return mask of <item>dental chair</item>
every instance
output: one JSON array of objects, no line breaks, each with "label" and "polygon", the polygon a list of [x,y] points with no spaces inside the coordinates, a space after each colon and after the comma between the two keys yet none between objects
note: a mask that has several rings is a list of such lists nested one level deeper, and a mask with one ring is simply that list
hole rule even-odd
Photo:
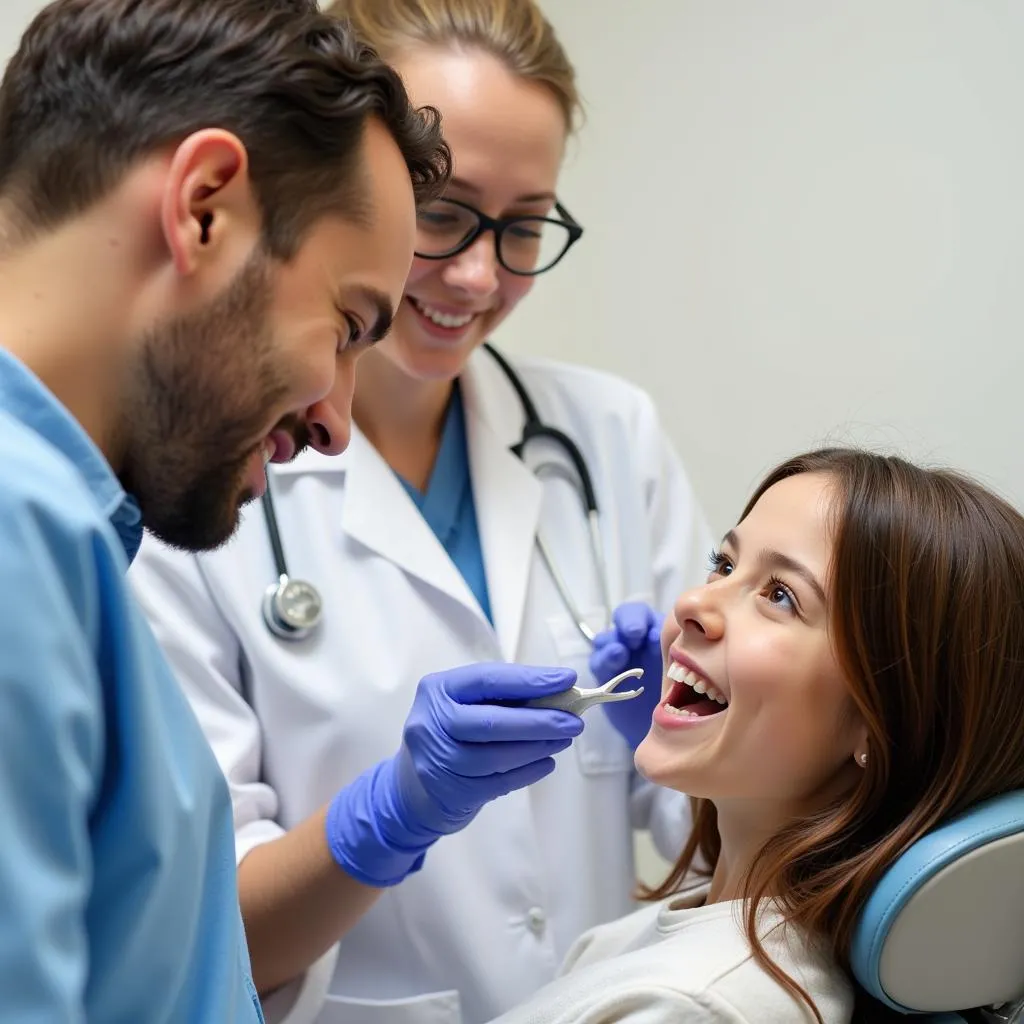
[{"label": "dental chair", "polygon": [[1017,1024],[1024,1021],[1024,791],[1014,791],[978,805],[923,837],[890,867],[863,908],[856,927],[851,956],[853,972],[861,986],[883,1004],[928,1024]]},{"label": "dental chair", "polygon": [[[1015,791],[984,802],[933,830],[903,854],[884,875],[863,908],[856,927],[851,956],[854,975],[863,988],[882,1003],[925,1024],[1024,1024],[1024,791]],[[334,971],[338,947],[334,947],[298,981],[271,995],[264,1003],[267,1024],[313,1024]]]}]

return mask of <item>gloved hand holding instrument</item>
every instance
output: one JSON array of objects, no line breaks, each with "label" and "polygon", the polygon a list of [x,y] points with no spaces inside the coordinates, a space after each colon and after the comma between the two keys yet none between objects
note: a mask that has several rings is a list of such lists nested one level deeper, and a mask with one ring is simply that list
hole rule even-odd
[{"label": "gloved hand holding instrument", "polygon": [[441,836],[459,831],[491,800],[540,780],[554,769],[553,755],[565,749],[584,727],[581,719],[565,711],[524,707],[522,702],[566,692],[577,679],[574,670],[495,663],[466,666],[424,677],[419,684],[397,754],[364,772],[336,795],[327,812],[326,827],[329,848],[336,862],[351,876],[373,888],[394,885],[421,866],[427,849]]},{"label": "gloved hand holding instrument", "polygon": [[634,669],[594,690],[583,690],[573,685],[577,676],[573,670],[492,663],[467,666],[426,676],[420,681],[397,754],[363,773],[336,795],[327,812],[326,825],[328,844],[335,861],[351,876],[373,888],[394,885],[421,866],[427,850],[441,836],[462,830],[487,802],[540,780],[554,769],[553,755],[567,748],[584,727],[579,717],[592,703],[629,700],[643,691],[611,692],[624,679],[643,674]]}]

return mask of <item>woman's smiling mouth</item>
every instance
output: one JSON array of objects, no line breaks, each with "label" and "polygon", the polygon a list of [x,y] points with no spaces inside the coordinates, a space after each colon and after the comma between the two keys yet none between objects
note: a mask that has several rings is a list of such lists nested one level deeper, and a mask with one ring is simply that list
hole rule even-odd
[{"label": "woman's smiling mouth", "polygon": [[683,664],[673,657],[670,661],[665,675],[673,684],[659,710],[675,718],[691,719],[712,717],[723,712],[728,708],[728,697],[692,667]]}]

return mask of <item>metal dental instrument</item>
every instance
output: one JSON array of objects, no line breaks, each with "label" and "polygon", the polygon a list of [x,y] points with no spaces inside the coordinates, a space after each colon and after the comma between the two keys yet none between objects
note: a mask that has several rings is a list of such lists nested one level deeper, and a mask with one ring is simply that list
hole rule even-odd
[{"label": "metal dental instrument", "polygon": [[625,679],[642,677],[644,669],[634,668],[622,673],[597,688],[585,689],[575,686],[555,695],[525,701],[521,706],[535,708],[562,710],[580,716],[593,705],[602,703],[627,700],[637,697],[644,692],[643,687],[627,691],[612,692]]}]

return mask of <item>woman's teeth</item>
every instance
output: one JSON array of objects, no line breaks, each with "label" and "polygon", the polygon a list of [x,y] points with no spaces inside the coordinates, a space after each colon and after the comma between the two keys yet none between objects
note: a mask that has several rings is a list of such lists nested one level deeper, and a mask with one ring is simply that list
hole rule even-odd
[{"label": "woman's teeth", "polygon": [[412,299],[414,307],[423,315],[437,325],[451,329],[457,329],[465,326],[473,320],[476,314],[472,313],[457,315],[448,314]]},{"label": "woman's teeth", "polygon": [[265,438],[261,446],[261,454],[264,467],[270,462],[276,450],[276,443],[269,437]]},{"label": "woman's teeth", "polygon": [[[692,688],[696,693],[705,695],[707,698],[723,705],[728,704],[725,696],[713,686],[705,681],[695,673],[685,668],[677,662],[670,662],[665,674],[671,681],[684,683]],[[676,711],[685,711],[685,709],[672,708]]]},{"label": "woman's teeth", "polygon": [[671,714],[681,717],[701,717],[690,711],[686,708],[678,708],[665,701],[662,706],[663,709]]}]

